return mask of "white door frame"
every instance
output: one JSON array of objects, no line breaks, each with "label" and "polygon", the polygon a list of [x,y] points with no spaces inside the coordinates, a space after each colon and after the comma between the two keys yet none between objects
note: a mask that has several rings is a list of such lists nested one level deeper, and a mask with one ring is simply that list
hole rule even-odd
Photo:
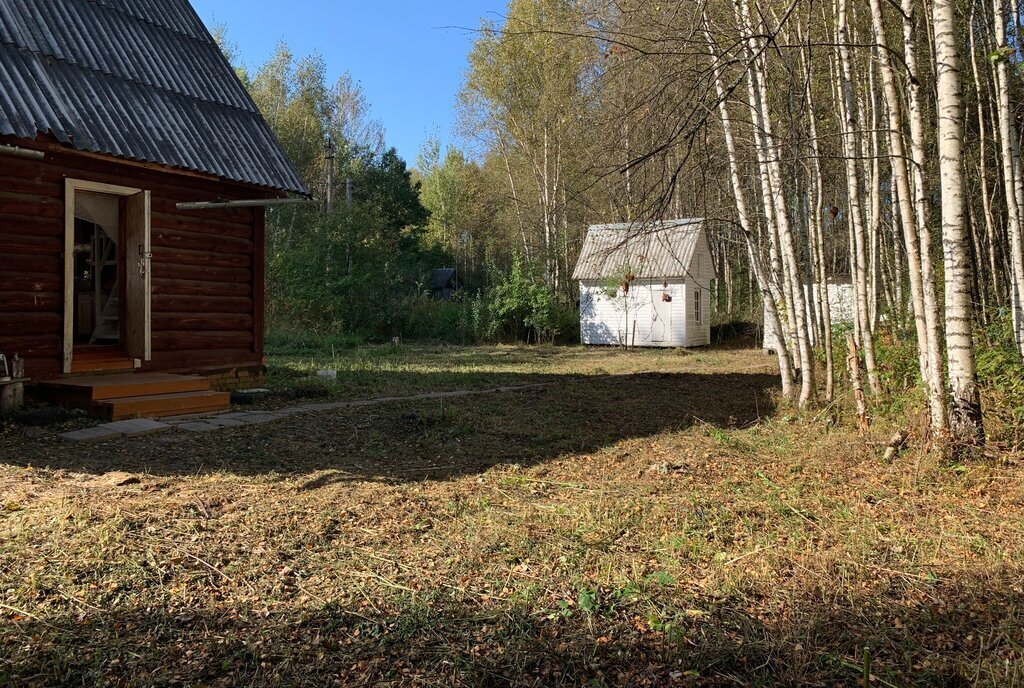
[{"label": "white door frame", "polygon": [[[65,178],[64,270],[64,304],[63,371],[66,375],[72,371],[74,347],[74,253],[76,192],[98,193],[129,198],[142,195],[144,215],[133,220],[142,223],[138,267],[142,281],[135,280],[136,289],[143,288],[145,293],[142,297],[144,310],[142,333],[138,351],[129,351],[130,355],[136,358],[136,366],[141,365],[141,360],[149,360],[151,356],[150,261],[150,192],[135,188],[76,179]],[[125,245],[126,271],[130,272],[136,266],[128,252],[129,247]],[[126,289],[130,289],[133,282],[126,277]],[[126,228],[126,235],[132,235],[131,228]]]}]

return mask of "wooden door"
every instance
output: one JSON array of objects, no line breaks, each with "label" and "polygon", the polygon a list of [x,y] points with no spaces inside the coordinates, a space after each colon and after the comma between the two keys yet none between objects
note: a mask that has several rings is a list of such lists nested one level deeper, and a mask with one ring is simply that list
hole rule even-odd
[{"label": "wooden door", "polygon": [[652,343],[663,343],[670,340],[671,336],[671,296],[668,290],[655,290],[653,293],[652,312],[652,324],[651,337]]},{"label": "wooden door", "polygon": [[152,278],[151,273],[151,197],[149,191],[141,191],[126,198],[125,215],[126,223],[125,259],[126,277],[125,289],[126,301],[126,317],[124,342],[129,356],[140,361],[148,361],[152,359],[151,308]]}]

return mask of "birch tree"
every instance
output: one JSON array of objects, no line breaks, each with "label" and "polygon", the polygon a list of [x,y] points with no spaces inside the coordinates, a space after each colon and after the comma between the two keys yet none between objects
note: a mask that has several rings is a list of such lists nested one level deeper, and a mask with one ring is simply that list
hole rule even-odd
[{"label": "birch tree", "polygon": [[904,143],[903,105],[898,89],[890,51],[886,39],[885,26],[880,0],[869,0],[876,39],[882,45],[878,55],[879,68],[888,118],[890,159],[898,211],[907,257],[909,280],[916,335],[920,371],[928,399],[933,429],[940,431],[946,427],[946,415],[943,386],[934,373],[940,362],[932,360],[928,345],[928,322],[925,300],[921,253],[921,245],[916,218],[916,210],[912,201],[911,179],[908,167],[908,157]]},{"label": "birch tree", "polygon": [[933,0],[932,11],[935,39],[934,51],[937,82],[938,140],[941,192],[943,261],[945,276],[945,320],[950,389],[950,428],[954,444],[957,448],[984,442],[980,393],[977,385],[973,335],[972,269],[966,222],[963,171],[964,108],[961,86],[959,43],[955,18],[954,0]]},{"label": "birch tree", "polygon": [[1013,315],[1014,332],[1019,354],[1024,357],[1024,275],[1024,251],[1022,237],[1022,209],[1020,201],[1024,184],[1019,153],[1018,135],[1014,124],[1010,101],[1010,85],[1008,59],[1013,51],[1007,44],[1007,36],[1005,16],[1006,8],[1003,0],[993,0],[994,31],[998,46],[992,56],[996,80],[998,122],[1004,191],[1007,213],[1007,228],[1009,236],[1010,258],[1010,293]]}]

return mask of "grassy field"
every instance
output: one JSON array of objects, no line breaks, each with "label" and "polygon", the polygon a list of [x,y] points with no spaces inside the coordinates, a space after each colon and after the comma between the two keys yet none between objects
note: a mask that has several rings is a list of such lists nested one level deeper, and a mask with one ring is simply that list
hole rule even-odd
[{"label": "grassy field", "polygon": [[870,436],[860,437],[833,407],[803,416],[779,406],[772,362],[757,351],[666,352],[560,349],[398,347],[317,356],[289,351],[272,360],[271,385],[280,390],[308,384],[311,370],[337,368],[340,380],[321,393],[351,399],[550,382],[516,392],[348,409],[200,436],[174,434],[94,446],[69,446],[11,424],[0,429],[0,686],[331,686],[850,686],[858,684],[867,646],[872,686],[1024,686],[1024,463],[1010,453],[970,466],[946,466],[915,443],[893,462],[881,458],[895,421],[879,419]]},{"label": "grassy field", "polygon": [[[465,390],[561,382],[571,378],[656,372],[713,372],[722,368],[735,369],[746,367],[758,371],[769,370],[771,361],[759,355],[751,358],[750,351],[732,348],[710,351],[656,350],[570,347],[480,346],[473,347],[409,345],[395,346],[385,345],[310,351],[287,347],[269,356],[267,386],[274,390],[304,396],[352,399],[412,395],[436,391]],[[325,370],[337,371],[339,378],[334,382],[318,378],[317,373]]]}]

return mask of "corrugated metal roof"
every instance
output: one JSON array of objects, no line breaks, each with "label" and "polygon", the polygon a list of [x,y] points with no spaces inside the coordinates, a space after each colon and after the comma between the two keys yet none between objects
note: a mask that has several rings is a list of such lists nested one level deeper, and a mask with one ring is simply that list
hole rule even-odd
[{"label": "corrugated metal roof", "polygon": [[699,240],[703,237],[704,219],[681,219],[645,224],[624,224],[596,225],[589,228],[574,274],[574,279],[602,279],[610,277],[618,277],[620,272],[628,268],[639,279],[660,279],[686,276]]},{"label": "corrugated metal roof", "polygon": [[0,0],[0,134],[32,139],[44,132],[79,150],[171,166],[274,189],[308,194],[306,187],[281,148],[266,122],[187,0]]}]

